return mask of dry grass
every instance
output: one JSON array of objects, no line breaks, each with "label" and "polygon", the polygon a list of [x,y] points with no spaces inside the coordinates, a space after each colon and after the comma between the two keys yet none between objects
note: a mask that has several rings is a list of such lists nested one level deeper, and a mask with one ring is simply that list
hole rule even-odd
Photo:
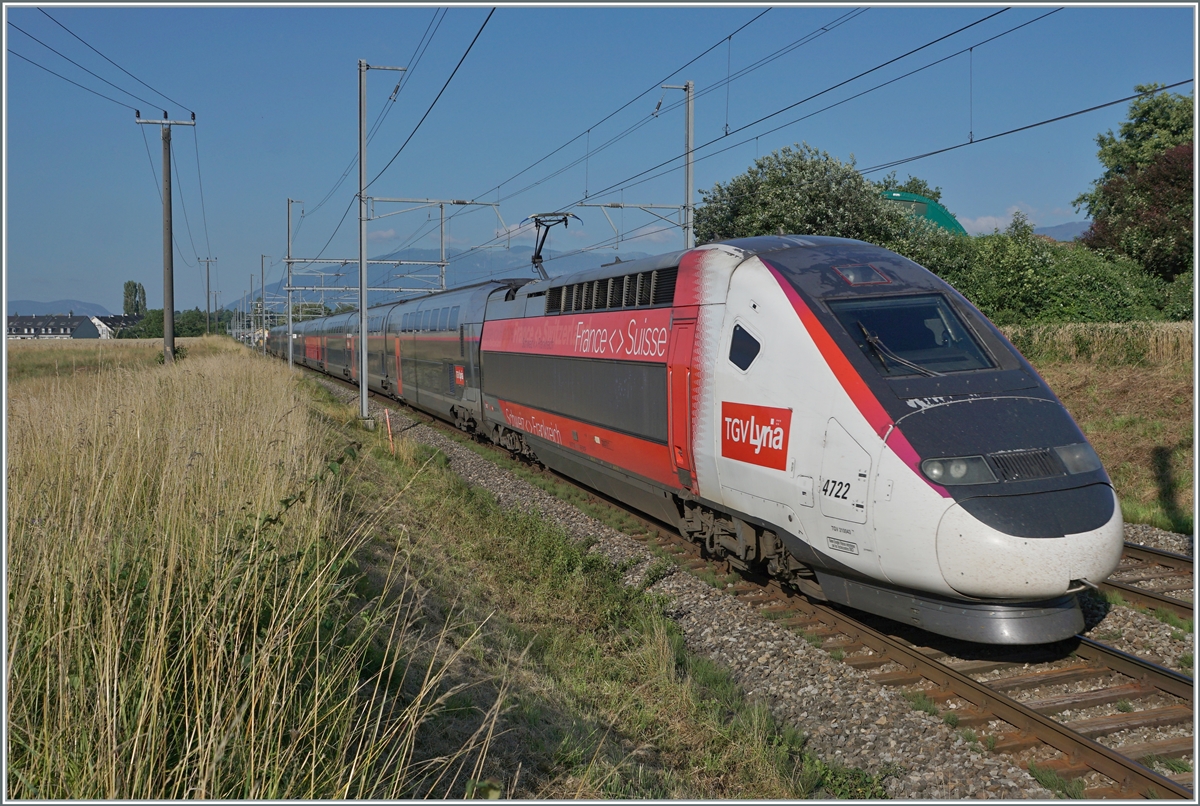
[{"label": "dry grass", "polygon": [[1002,331],[1029,360],[1036,362],[1089,362],[1108,365],[1166,365],[1192,361],[1194,342],[1194,322],[1130,322],[1126,323],[1082,323],[1012,326],[1002,327]]},{"label": "dry grass", "polygon": [[[157,357],[163,350],[162,339],[79,340],[61,339],[8,339],[5,344],[7,355],[7,381],[11,383],[39,377],[71,377],[83,374],[95,374],[103,370],[148,368],[157,364]],[[244,347],[228,336],[213,336],[178,338],[175,344],[187,349],[187,360],[217,354],[245,351]]]},{"label": "dry grass", "polygon": [[[418,756],[419,734],[460,689],[446,676],[474,638],[446,641],[455,622],[427,625],[403,558],[393,551],[374,585],[363,585],[353,559],[377,524],[345,521],[342,484],[357,454],[302,393],[284,365],[237,350],[152,369],[128,370],[140,345],[100,344],[100,371],[29,378],[8,391],[7,795],[26,799],[314,798],[444,796],[465,791],[464,772],[479,764],[491,737],[494,706],[461,745],[436,760]],[[55,351],[40,345],[24,355]]]},{"label": "dry grass", "polygon": [[1102,363],[1038,363],[1037,369],[1066,406],[1097,451],[1114,482],[1127,521],[1147,523],[1176,532],[1191,533],[1194,517],[1194,476],[1193,370],[1191,360],[1161,365],[1110,367]]}]

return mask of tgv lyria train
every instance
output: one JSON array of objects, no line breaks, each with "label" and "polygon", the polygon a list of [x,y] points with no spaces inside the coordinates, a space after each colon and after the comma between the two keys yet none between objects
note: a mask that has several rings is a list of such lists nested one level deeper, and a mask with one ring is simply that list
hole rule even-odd
[{"label": "tgv lyria train", "polygon": [[[953,637],[988,643],[1041,643],[1070,637],[1084,626],[1075,593],[1108,577],[1122,552],[1123,523],[1113,488],[1096,454],[1053,392],[996,328],[956,290],[919,265],[893,252],[859,241],[826,237],[766,236],[709,244],[694,249],[542,280],[494,281],[369,309],[368,386],[545,464],[669,523],[736,566],[761,568],[811,595]],[[301,323],[293,335],[296,360],[334,375],[357,378],[357,312]],[[271,332],[271,351],[286,357],[286,330]]]}]

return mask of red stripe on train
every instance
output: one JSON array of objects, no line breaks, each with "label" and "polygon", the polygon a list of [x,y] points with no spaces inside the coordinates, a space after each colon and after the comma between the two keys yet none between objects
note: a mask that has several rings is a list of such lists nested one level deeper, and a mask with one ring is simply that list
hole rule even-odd
[{"label": "red stripe on train", "polygon": [[860,412],[881,439],[886,438],[888,447],[927,484],[946,499],[952,496],[945,488],[928,480],[920,470],[921,458],[872,392],[846,356],[791,284],[774,266],[764,260],[764,264],[776,279],[836,378]]},{"label": "red stripe on train", "polygon": [[516,430],[545,439],[562,447],[599,460],[673,489],[679,488],[679,480],[673,468],[667,446],[552,413],[500,400],[499,407],[508,425]]}]

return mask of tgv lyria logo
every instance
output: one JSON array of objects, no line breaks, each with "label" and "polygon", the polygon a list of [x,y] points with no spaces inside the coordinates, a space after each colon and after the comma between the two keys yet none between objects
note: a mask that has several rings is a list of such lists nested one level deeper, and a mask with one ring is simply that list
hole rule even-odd
[{"label": "tgv lyria logo", "polygon": [[780,470],[786,469],[791,410],[722,401],[722,457]]}]

